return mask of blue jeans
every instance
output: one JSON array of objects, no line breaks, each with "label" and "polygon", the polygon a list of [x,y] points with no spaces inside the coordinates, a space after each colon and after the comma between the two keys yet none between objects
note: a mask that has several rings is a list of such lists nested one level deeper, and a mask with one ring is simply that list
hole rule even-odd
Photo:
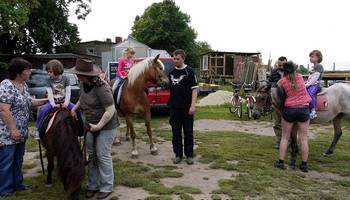
[{"label": "blue jeans", "polygon": [[23,175],[21,170],[23,161],[23,158],[25,150],[25,142],[24,142],[16,144],[5,146],[1,146],[0,149],[0,196],[4,196],[12,193],[16,191],[17,190],[24,190],[25,188],[24,184],[23,183]]},{"label": "blue jeans", "polygon": [[87,190],[98,190],[101,192],[113,192],[114,177],[113,164],[112,160],[111,151],[112,145],[117,133],[117,128],[109,130],[102,130],[99,135],[96,139],[96,146],[97,162],[96,167],[92,161],[93,155],[93,137],[92,133],[88,132],[86,139],[86,144],[87,152],[89,160],[88,167],[88,177]]},{"label": "blue jeans", "polygon": [[321,91],[321,87],[318,85],[312,85],[308,87],[307,90],[309,94],[312,99],[311,103],[310,104],[311,109],[315,109],[316,108],[317,100],[317,93]]}]

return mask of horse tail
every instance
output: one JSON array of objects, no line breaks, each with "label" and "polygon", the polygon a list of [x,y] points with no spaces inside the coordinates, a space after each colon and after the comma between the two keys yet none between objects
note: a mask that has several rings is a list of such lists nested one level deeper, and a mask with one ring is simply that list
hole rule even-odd
[{"label": "horse tail", "polygon": [[84,166],[83,155],[80,149],[80,144],[78,140],[78,130],[76,125],[73,121],[73,119],[71,116],[64,118],[56,125],[61,129],[56,131],[56,138],[54,142],[57,157],[57,161],[58,173],[66,191],[67,191],[69,195],[79,195],[79,193],[84,176]]}]

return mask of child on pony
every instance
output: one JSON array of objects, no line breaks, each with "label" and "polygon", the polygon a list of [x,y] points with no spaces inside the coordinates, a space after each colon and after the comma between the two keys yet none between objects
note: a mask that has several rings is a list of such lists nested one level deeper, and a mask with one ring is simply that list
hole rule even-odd
[{"label": "child on pony", "polygon": [[321,89],[320,82],[322,79],[322,77],[324,70],[323,66],[320,64],[322,61],[322,53],[318,50],[314,50],[309,54],[310,60],[310,61],[313,65],[312,69],[312,73],[309,77],[308,80],[305,85],[310,96],[311,96],[312,100],[310,104],[311,109],[310,118],[311,119],[315,119],[317,116],[316,112],[317,94]]},{"label": "child on pony", "polygon": [[123,56],[119,61],[118,67],[116,80],[112,88],[113,93],[120,81],[121,81],[127,77],[128,75],[129,70],[131,69],[134,64],[134,60],[135,52],[133,48],[127,48],[124,52]]},{"label": "child on pony", "polygon": [[38,117],[36,123],[36,128],[34,132],[34,137],[37,141],[40,139],[39,135],[39,131],[46,116],[48,113],[52,112],[53,108],[59,107],[68,108],[70,111],[75,105],[70,102],[71,94],[71,88],[69,78],[63,75],[64,68],[61,62],[57,60],[50,60],[47,64],[46,70],[47,70],[49,77],[46,81],[46,89],[48,96],[49,101],[40,109]]}]

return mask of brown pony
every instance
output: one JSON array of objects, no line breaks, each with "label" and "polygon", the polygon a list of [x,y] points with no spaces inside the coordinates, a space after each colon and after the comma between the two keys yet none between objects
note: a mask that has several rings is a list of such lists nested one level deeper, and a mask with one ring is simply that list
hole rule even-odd
[{"label": "brown pony", "polygon": [[147,58],[140,62],[136,64],[131,68],[129,72],[128,77],[125,82],[122,89],[122,93],[120,99],[120,105],[118,109],[118,116],[125,117],[127,126],[127,131],[126,135],[127,139],[130,132],[132,143],[132,157],[135,158],[139,155],[138,154],[135,141],[136,135],[133,124],[133,120],[136,115],[140,115],[144,118],[145,124],[149,138],[150,142],[150,150],[152,155],[158,154],[158,151],[153,142],[152,133],[150,125],[151,117],[150,104],[147,95],[145,91],[145,86],[147,82],[151,82],[163,87],[167,86],[169,82],[168,78],[164,72],[164,67],[163,63],[159,59],[159,54],[154,58]]},{"label": "brown pony", "polygon": [[[83,155],[80,149],[80,145],[78,138],[79,130],[77,124],[73,119],[68,109],[59,109],[54,115],[52,120],[45,120],[43,127],[44,127],[40,134],[40,138],[46,150],[46,154],[48,162],[47,171],[48,171],[46,183],[47,187],[52,185],[52,172],[54,168],[54,157],[56,156],[57,160],[58,174],[66,192],[67,192],[70,200],[77,200],[79,197],[81,186],[84,176],[84,164]],[[50,124],[48,128],[46,127]]]}]

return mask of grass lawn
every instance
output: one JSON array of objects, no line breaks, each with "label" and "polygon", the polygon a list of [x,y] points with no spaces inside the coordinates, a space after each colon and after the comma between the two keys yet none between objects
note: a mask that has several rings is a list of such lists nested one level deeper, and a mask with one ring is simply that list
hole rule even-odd
[{"label": "grass lawn", "polygon": [[[219,189],[212,192],[211,199],[220,199],[219,194],[225,194],[234,199],[244,199],[248,197],[262,199],[350,199],[350,133],[347,128],[340,140],[334,154],[330,157],[325,157],[321,155],[328,147],[332,139],[332,130],[325,130],[318,133],[316,138],[310,141],[309,167],[312,171],[308,173],[303,173],[298,170],[281,170],[273,168],[273,162],[278,159],[278,151],[272,148],[275,140],[271,137],[235,132],[195,132],[197,148],[195,154],[200,157],[200,162],[207,163],[213,169],[224,169],[239,174],[231,179],[223,179],[219,181]],[[114,160],[116,186],[121,185],[133,188],[141,188],[152,194],[146,200],[164,200],[171,199],[171,195],[178,194],[182,200],[193,200],[191,194],[199,194],[203,192],[194,187],[184,187],[180,185],[172,187],[166,187],[159,180],[166,177],[182,177],[182,173],[176,171],[177,166],[159,166],[119,160]],[[54,185],[50,188],[44,187],[46,176],[41,175],[25,179],[26,183],[35,186],[30,190],[17,193],[11,197],[1,199],[49,199],[56,200],[66,199],[64,190],[56,175],[54,175]],[[238,120],[229,111],[227,105],[221,106],[197,107],[196,119],[215,119]],[[152,126],[155,130],[155,135],[169,141],[171,140],[171,132],[168,128],[156,129],[168,122],[168,117],[164,115],[153,115]],[[37,151],[37,143],[32,139],[28,139],[27,146],[27,151]],[[147,137],[144,130],[138,130],[138,138],[147,141]],[[34,166],[28,164],[23,167],[28,170]],[[270,117],[266,117],[262,120],[270,121]],[[243,120],[248,120],[245,114]],[[85,187],[83,187],[82,194],[83,196]],[[137,119],[138,123],[143,120]],[[290,163],[287,158],[286,163]]]}]

